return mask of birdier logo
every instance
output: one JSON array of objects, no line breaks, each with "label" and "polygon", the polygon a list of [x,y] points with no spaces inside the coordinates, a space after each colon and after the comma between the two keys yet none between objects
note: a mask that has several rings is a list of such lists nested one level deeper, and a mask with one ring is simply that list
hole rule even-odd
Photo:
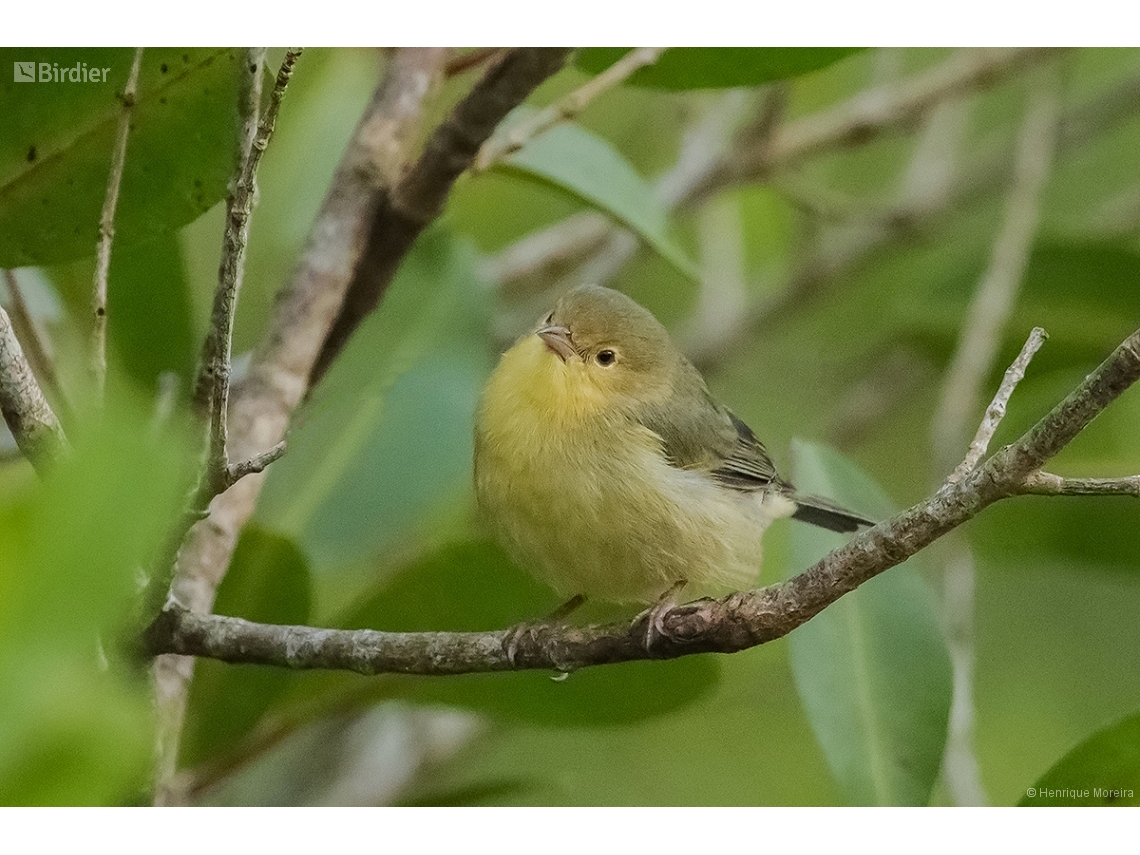
[{"label": "birdier logo", "polygon": [[58,63],[38,62],[18,62],[14,62],[13,75],[14,82],[93,83],[106,83],[110,68],[89,67],[86,62],[77,62],[72,66],[61,67]]}]

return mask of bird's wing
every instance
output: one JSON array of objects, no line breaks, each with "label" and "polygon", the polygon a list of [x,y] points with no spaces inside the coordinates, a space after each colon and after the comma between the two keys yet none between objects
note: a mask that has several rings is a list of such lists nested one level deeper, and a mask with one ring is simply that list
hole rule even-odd
[{"label": "bird's wing", "polygon": [[711,471],[712,476],[721,483],[734,489],[750,491],[766,488],[774,482],[781,481],[765,448],[747,425],[726,408],[720,408],[729,420],[736,434],[735,442],[731,452],[718,467]]},{"label": "bird's wing", "polygon": [[745,423],[728,410],[714,402],[694,368],[688,383],[678,383],[676,394],[685,396],[688,406],[677,406],[675,401],[660,407],[645,407],[637,413],[637,420],[660,437],[663,451],[670,464],[686,470],[704,471],[719,483],[734,490],[751,491],[766,489],[774,483],[782,483],[764,447]]}]

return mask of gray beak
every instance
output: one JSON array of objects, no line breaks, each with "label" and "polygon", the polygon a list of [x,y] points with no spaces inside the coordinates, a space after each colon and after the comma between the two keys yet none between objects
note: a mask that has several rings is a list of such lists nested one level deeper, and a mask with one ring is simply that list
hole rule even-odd
[{"label": "gray beak", "polygon": [[536,334],[543,339],[544,344],[565,363],[570,357],[576,355],[576,351],[571,341],[570,332],[566,327],[551,325],[540,328]]}]

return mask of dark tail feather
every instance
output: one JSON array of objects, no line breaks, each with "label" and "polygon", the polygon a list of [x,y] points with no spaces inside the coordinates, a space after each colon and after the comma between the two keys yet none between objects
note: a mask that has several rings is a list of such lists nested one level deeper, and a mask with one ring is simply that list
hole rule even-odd
[{"label": "dark tail feather", "polygon": [[817,497],[796,495],[792,497],[798,506],[792,518],[833,531],[841,533],[856,532],[861,526],[872,526],[876,524],[874,521],[850,512],[827,500]]}]

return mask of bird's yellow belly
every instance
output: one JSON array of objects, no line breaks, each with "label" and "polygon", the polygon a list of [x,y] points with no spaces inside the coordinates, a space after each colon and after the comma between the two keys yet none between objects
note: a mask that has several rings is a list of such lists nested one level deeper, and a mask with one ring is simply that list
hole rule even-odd
[{"label": "bird's yellow belly", "polygon": [[745,494],[725,489],[703,473],[679,470],[666,462],[655,436],[641,425],[610,428],[635,432],[618,438],[605,430],[557,431],[557,442],[532,422],[523,427],[526,435],[510,436],[510,432],[477,437],[476,489],[481,507],[516,561],[564,596],[579,594],[615,602],[651,603],[680,580],[687,580],[686,597],[714,594],[753,585],[759,572],[761,534],[772,517],[784,514],[759,494]]}]

